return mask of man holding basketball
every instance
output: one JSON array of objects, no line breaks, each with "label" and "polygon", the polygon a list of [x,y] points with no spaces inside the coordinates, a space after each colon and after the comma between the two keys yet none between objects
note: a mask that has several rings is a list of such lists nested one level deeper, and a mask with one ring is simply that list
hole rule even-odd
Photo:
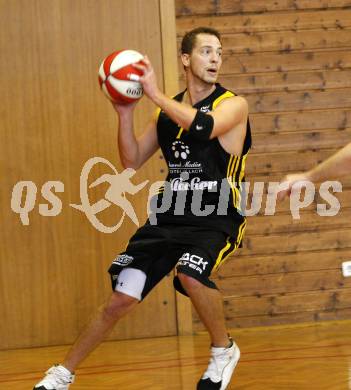
[{"label": "man holding basketball", "polygon": [[[49,369],[46,376],[34,389],[67,390],[74,379],[74,370],[93,349],[100,344],[119,319],[132,310],[164,276],[176,268],[177,272],[174,282],[175,289],[189,297],[211,337],[211,358],[207,369],[198,383],[197,389],[226,389],[240,356],[240,349],[228,335],[225,325],[221,295],[213,281],[209,279],[210,274],[224,262],[225,258],[240,246],[247,222],[240,212],[240,190],[244,175],[245,161],[251,145],[251,137],[246,100],[227,90],[217,83],[218,73],[222,63],[222,50],[219,32],[209,28],[198,28],[187,33],[182,40],[181,57],[186,75],[187,89],[170,99],[159,90],[153,68],[147,57],[134,66],[143,73],[140,79],[145,95],[159,107],[156,117],[152,118],[139,138],[135,137],[133,127],[133,114],[136,104],[113,105],[119,116],[118,144],[121,161],[124,167],[137,169],[161,147],[169,172],[164,186],[152,201],[152,216],[132,237],[125,252],[117,256],[109,270],[111,277],[113,292],[105,304],[77,340],[62,363]],[[163,207],[166,199],[170,200],[167,208]]]}]

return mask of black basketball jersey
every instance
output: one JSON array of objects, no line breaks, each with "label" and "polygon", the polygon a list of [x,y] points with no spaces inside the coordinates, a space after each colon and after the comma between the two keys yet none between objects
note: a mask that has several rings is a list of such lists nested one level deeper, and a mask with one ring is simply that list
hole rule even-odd
[{"label": "black basketball jersey", "polygon": [[[157,126],[158,141],[168,167],[168,174],[164,185],[161,189],[155,201],[158,206],[157,223],[169,223],[208,226],[214,229],[223,231],[229,234],[233,231],[233,224],[242,223],[244,217],[240,214],[241,184],[244,180],[244,173],[246,157],[251,146],[251,134],[249,120],[247,124],[247,130],[242,153],[240,156],[231,155],[224,150],[217,138],[204,141],[196,138],[186,130],[181,128],[167,116],[166,112],[160,111],[158,115]],[[223,99],[234,96],[234,93],[224,88],[220,84],[216,84],[216,88],[208,97],[197,103],[193,107],[205,113],[214,110]],[[173,98],[178,101],[182,102],[185,90]]]}]

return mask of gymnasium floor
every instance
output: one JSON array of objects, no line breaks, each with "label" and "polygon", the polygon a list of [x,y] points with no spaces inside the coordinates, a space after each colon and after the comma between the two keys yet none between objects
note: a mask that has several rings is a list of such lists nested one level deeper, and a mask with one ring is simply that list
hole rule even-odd
[{"label": "gymnasium floor", "polygon": [[[272,390],[280,389],[299,390],[342,390],[351,389],[351,320],[345,321],[310,324],[302,324],[294,326],[278,326],[264,328],[236,329],[231,332],[241,349],[242,356],[229,389]],[[77,380],[72,389],[79,390],[136,390],[147,389],[160,390],[177,389],[190,390],[196,388],[196,381],[207,364],[208,358],[208,336],[202,333],[194,336],[170,337],[103,343],[85,362],[77,372]],[[34,383],[40,379],[43,371],[54,362],[59,362],[68,346],[5,351],[0,351],[0,390],[31,390]]]}]

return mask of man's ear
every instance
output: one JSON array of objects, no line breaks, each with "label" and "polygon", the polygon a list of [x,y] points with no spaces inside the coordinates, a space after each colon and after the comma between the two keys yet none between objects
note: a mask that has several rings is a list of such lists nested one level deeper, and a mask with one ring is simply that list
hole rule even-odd
[{"label": "man's ear", "polygon": [[181,59],[184,67],[185,68],[190,66],[190,55],[186,53],[182,53],[181,55]]}]

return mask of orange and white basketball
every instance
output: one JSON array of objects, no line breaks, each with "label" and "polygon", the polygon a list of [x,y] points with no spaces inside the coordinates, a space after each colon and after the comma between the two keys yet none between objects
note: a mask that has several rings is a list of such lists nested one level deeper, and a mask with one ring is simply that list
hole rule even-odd
[{"label": "orange and white basketball", "polygon": [[142,72],[131,65],[140,61],[144,56],[135,50],[121,50],[112,53],[103,60],[99,69],[99,81],[101,89],[110,100],[116,103],[123,104],[127,104],[135,101],[139,99],[143,96],[143,90],[141,84],[137,81]]}]

